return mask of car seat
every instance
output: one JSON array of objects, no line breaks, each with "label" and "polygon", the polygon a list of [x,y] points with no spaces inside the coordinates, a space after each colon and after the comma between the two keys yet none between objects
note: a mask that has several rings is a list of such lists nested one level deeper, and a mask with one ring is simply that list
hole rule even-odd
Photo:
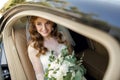
[{"label": "car seat", "polygon": [[27,49],[26,31],[25,24],[20,22],[19,20],[14,24],[13,31],[13,38],[18,54],[21,61],[22,66],[24,70],[26,76],[28,80],[36,80],[34,71],[31,63],[28,56]]}]

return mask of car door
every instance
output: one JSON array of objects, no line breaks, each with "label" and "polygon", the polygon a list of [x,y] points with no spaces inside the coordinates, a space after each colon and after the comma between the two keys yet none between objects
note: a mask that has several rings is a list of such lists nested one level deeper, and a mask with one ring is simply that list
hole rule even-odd
[{"label": "car door", "polygon": [[[30,62],[27,62],[29,60],[28,57],[21,58],[24,56],[19,54],[19,50],[17,50],[17,45],[15,41],[15,39],[18,39],[14,35],[14,30],[20,30],[24,28],[25,28],[26,25],[23,24],[23,26],[18,25],[16,25],[20,27],[16,27],[15,23],[20,19],[25,17],[26,20],[28,16],[39,16],[48,19],[57,23],[58,24],[62,25],[71,30],[87,38],[97,42],[104,46],[108,53],[109,59],[109,60],[105,74],[103,75],[103,79],[106,80],[117,80],[119,79],[120,67],[119,61],[120,55],[120,46],[118,41],[107,33],[102,30],[94,28],[87,24],[82,22],[81,20],[81,16],[77,16],[79,15],[75,14],[72,12],[71,13],[66,11],[52,8],[35,4],[20,4],[22,5],[17,5],[17,6],[12,8],[3,14],[2,18],[1,19],[0,28],[1,42],[5,45],[1,46],[4,48],[1,50],[5,50],[6,59],[10,73],[11,79],[14,80],[35,80],[35,76],[33,71],[32,73],[30,72],[34,70],[29,70],[29,68],[32,69],[32,67],[27,68],[25,65],[31,65]],[[26,62],[24,63],[24,58],[25,60]],[[22,30],[21,33],[23,33]],[[1,72],[3,71],[1,70],[0,70]],[[24,23],[24,18],[23,21]],[[15,34],[17,34],[16,32]],[[25,59],[27,58],[27,60]],[[96,34],[98,35],[95,35]],[[2,77],[1,78],[2,80]]]}]

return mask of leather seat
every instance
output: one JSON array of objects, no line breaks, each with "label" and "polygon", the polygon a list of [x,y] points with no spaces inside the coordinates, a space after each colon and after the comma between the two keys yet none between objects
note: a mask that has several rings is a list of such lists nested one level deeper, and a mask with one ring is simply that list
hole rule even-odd
[{"label": "leather seat", "polygon": [[108,55],[106,50],[102,45],[98,43],[93,41],[93,43],[94,49],[89,49],[85,50],[84,54],[85,52],[84,57],[84,64],[87,70],[87,74],[89,74],[89,76],[90,76],[96,80],[102,80],[108,65],[108,59],[109,61]]}]

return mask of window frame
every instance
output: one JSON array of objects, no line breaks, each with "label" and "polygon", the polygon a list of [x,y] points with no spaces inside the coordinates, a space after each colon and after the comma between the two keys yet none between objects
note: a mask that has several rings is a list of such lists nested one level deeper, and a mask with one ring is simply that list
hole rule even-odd
[{"label": "window frame", "polygon": [[[8,11],[9,13],[5,13],[6,16],[1,25],[2,25],[3,33],[2,31],[3,36],[3,40],[6,53],[7,60],[10,70],[12,79],[15,80],[21,80],[21,77],[23,80],[27,80],[26,76],[25,75],[24,71],[20,62],[19,57],[17,54],[16,47],[15,49],[14,43],[11,37],[12,33],[12,26],[15,21],[20,18],[26,16],[39,16],[50,20],[66,27],[84,36],[102,44],[107,50],[109,54],[109,60],[108,67],[106,71],[103,79],[106,80],[115,80],[119,79],[120,67],[119,60],[120,56],[119,51],[120,53],[120,46],[119,44],[113,37],[106,33],[102,31],[86,25],[81,23],[77,21],[79,18],[73,16],[66,12],[57,10],[56,9],[52,9],[44,7],[44,10],[42,6],[31,5],[25,6],[20,5],[20,6],[15,7]],[[55,12],[53,12],[49,10],[53,10]],[[67,17],[63,17],[65,16],[66,13]],[[14,68],[13,65],[16,65]],[[60,16],[63,14],[64,16]],[[8,49],[9,47],[9,51]],[[14,56],[13,54],[14,52]],[[73,19],[70,19],[71,18]]]}]

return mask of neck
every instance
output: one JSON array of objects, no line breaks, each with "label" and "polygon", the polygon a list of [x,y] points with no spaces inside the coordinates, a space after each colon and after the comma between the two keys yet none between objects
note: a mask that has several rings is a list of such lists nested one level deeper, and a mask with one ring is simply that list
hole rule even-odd
[{"label": "neck", "polygon": [[45,42],[46,41],[52,39],[52,37],[50,36],[46,37],[44,37]]}]

